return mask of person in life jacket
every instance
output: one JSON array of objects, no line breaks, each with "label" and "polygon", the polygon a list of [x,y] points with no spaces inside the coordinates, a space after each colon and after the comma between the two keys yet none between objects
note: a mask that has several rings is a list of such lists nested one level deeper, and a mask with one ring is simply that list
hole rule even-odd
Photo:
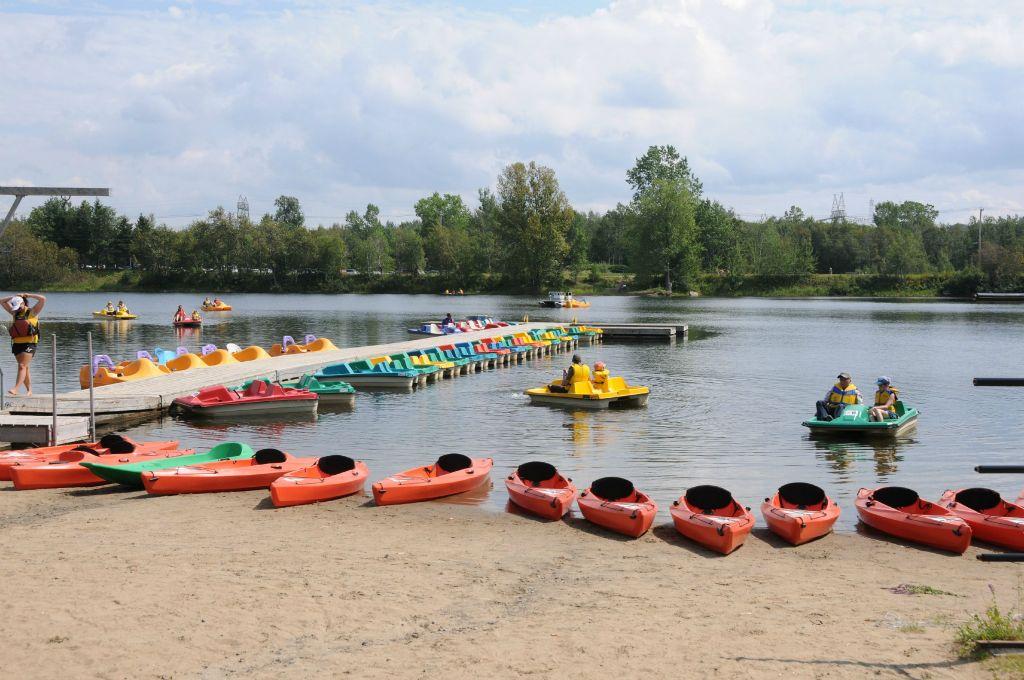
[{"label": "person in life jacket", "polygon": [[193,310],[192,314],[191,315],[191,320],[194,321],[201,322],[202,318],[198,311],[199,310]]},{"label": "person in life jacket", "polygon": [[816,416],[818,420],[830,421],[839,416],[847,405],[863,403],[861,394],[848,373],[842,372],[837,377],[837,381],[826,394],[824,399],[816,402]]},{"label": "person in life jacket", "polygon": [[604,362],[599,361],[594,363],[594,368],[592,382],[595,388],[600,390],[604,389],[609,377],[609,373]]},{"label": "person in life jacket", "polygon": [[214,304],[210,297],[208,295],[204,300],[202,304],[205,308]]},{"label": "person in life jacket", "polygon": [[[3,307],[12,315],[12,322],[8,329],[12,344],[12,350],[18,365],[15,386],[8,391],[8,395],[16,395],[20,387],[24,385],[27,397],[32,395],[31,384],[30,365],[38,345],[40,332],[38,318],[44,307],[46,299],[43,295],[23,293],[2,302]],[[29,306],[30,298],[36,301],[33,306]]]},{"label": "person in life jacket", "polygon": [[876,382],[877,386],[875,397],[874,405],[870,410],[870,421],[881,421],[898,417],[897,415],[895,403],[899,397],[899,390],[891,385],[891,380],[887,377],[883,376],[878,378]]},{"label": "person in life jacket", "polygon": [[184,321],[188,318],[183,306],[179,305],[179,306],[174,315],[173,320],[175,323]]},{"label": "person in life jacket", "polygon": [[572,362],[569,368],[565,372],[562,383],[566,387],[574,383],[579,382],[589,381],[591,377],[591,373],[589,368],[578,354],[574,354],[572,358]]},{"label": "person in life jacket", "polygon": [[118,314],[127,314],[131,312],[129,310],[123,301],[124,300],[119,300],[116,310]]},{"label": "person in life jacket", "polygon": [[108,314],[113,314],[115,313],[115,309],[114,305],[112,301],[108,301],[103,311]]}]

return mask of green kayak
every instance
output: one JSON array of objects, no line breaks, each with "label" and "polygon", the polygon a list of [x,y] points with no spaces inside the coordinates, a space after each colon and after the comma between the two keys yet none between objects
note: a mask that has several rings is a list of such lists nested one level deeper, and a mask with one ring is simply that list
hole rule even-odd
[{"label": "green kayak", "polygon": [[814,418],[804,421],[802,425],[809,428],[813,434],[870,434],[886,436],[894,436],[904,432],[916,425],[919,413],[915,408],[905,407],[901,401],[896,401],[896,418],[881,421],[873,421],[869,419],[870,406],[865,404],[848,405],[839,416],[830,421],[825,421]]},{"label": "green kayak", "polygon": [[231,459],[252,458],[255,452],[248,444],[235,442],[225,442],[214,447],[207,452],[120,465],[111,465],[91,463],[81,463],[94,474],[110,482],[138,488],[142,488],[141,473],[147,471],[193,465],[222,460]]}]

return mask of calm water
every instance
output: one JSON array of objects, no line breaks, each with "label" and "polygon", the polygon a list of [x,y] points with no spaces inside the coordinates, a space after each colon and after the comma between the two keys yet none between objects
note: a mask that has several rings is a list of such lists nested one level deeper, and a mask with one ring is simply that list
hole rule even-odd
[{"label": "calm water", "polygon": [[[86,361],[85,332],[93,330],[96,352],[122,358],[141,348],[258,343],[267,346],[284,334],[313,333],[331,338],[339,345],[361,345],[407,339],[405,328],[450,311],[456,316],[485,312],[504,319],[558,320],[681,321],[691,325],[690,340],[673,344],[610,343],[581,351],[587,361],[604,360],[613,373],[653,389],[649,406],[644,410],[589,413],[530,406],[521,391],[556,376],[568,359],[562,356],[440,383],[411,394],[359,393],[354,411],[323,412],[312,422],[203,426],[167,417],[128,431],[136,438],[177,438],[190,447],[204,448],[225,440],[239,440],[305,455],[341,453],[367,461],[375,478],[433,460],[443,451],[495,457],[495,487],[487,494],[455,500],[504,509],[503,475],[522,460],[549,460],[582,485],[601,475],[627,475],[657,500],[664,512],[687,486],[708,482],[725,486],[751,507],[783,482],[802,480],[822,485],[845,507],[842,529],[854,527],[853,498],[861,485],[901,484],[932,498],[949,486],[987,485],[1016,497],[1024,477],[974,474],[975,463],[1020,463],[1024,390],[971,387],[972,376],[1024,375],[1020,346],[1024,321],[1024,306],[958,303],[825,300],[706,299],[670,301],[594,297],[592,309],[567,312],[539,309],[534,298],[508,297],[233,295],[234,312],[208,315],[203,330],[179,335],[168,324],[176,304],[200,301],[181,295],[131,295],[126,301],[141,318],[132,322],[92,321],[89,313],[106,302],[108,295],[54,293],[47,304],[44,333],[57,333],[60,389],[77,388],[77,367]],[[906,401],[922,411],[918,430],[893,444],[815,441],[800,424],[840,370],[848,370],[868,397],[878,374],[891,375]],[[36,358],[37,392],[49,392],[49,346]],[[9,385],[15,362],[6,352],[0,362]]]}]

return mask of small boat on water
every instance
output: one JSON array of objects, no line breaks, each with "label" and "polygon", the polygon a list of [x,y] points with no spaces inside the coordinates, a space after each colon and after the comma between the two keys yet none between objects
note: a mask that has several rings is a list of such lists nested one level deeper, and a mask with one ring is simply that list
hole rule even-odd
[{"label": "small boat on water", "polygon": [[611,407],[641,407],[646,405],[650,394],[649,388],[645,386],[629,386],[622,377],[610,377],[602,384],[596,384],[592,381],[584,380],[572,383],[563,387],[561,380],[552,381],[548,386],[527,389],[524,394],[529,397],[532,403],[570,408],[597,409],[605,409]]},{"label": "small boat on water", "polygon": [[977,292],[973,299],[978,302],[1011,302],[1015,303],[1024,302],[1024,292],[1009,292],[1005,293],[991,292]]},{"label": "small boat on water", "polygon": [[172,321],[172,325],[177,328],[197,328],[202,326],[202,320],[186,319],[187,320]]},{"label": "small boat on water", "polygon": [[209,304],[202,304],[201,307],[202,311],[207,312],[221,312],[232,311],[232,306],[219,300],[215,300]]},{"label": "small boat on water", "polygon": [[736,501],[727,489],[711,485],[703,485],[689,488],[673,505],[670,511],[675,527],[679,533],[709,549],[722,554],[729,554],[741,546],[745,541],[755,523],[755,519],[751,511]]},{"label": "small boat on water", "polygon": [[938,501],[955,515],[963,519],[971,528],[973,537],[990,543],[1020,551],[1024,550],[1024,508],[1020,504],[1007,501],[996,491],[985,488],[970,488],[958,490],[946,490]]},{"label": "small boat on water", "polygon": [[230,459],[239,459],[250,458],[256,453],[249,445],[238,442],[225,442],[215,446],[208,451],[180,457],[119,464],[82,462],[82,465],[106,481],[136,488],[144,487],[140,475],[144,472],[185,465],[195,465]]},{"label": "small boat on water", "polygon": [[94,311],[91,313],[95,317],[110,320],[114,320],[118,321],[123,320],[133,320],[138,318],[138,316],[127,311],[119,312],[116,311],[112,312],[108,312],[104,310]]},{"label": "small boat on water", "polygon": [[318,459],[311,465],[288,473],[276,479],[270,486],[271,499],[276,508],[326,501],[350,495],[359,492],[364,486],[368,478],[369,472],[365,464],[343,455],[328,455]]},{"label": "small boat on water", "polygon": [[809,483],[796,482],[782,485],[773,496],[766,499],[760,508],[769,530],[793,545],[799,545],[818,538],[830,533],[841,512],[840,508],[821,488]]},{"label": "small boat on water", "polygon": [[96,442],[61,445],[57,446],[5,451],[0,452],[0,481],[11,481],[11,467],[24,465],[45,464],[60,460],[62,455],[78,451],[88,454],[99,456],[110,454],[129,454],[153,451],[175,450],[179,444],[177,440],[137,442],[117,434],[108,434]]},{"label": "small boat on water", "polygon": [[584,300],[579,300],[574,298],[572,292],[564,292],[554,291],[548,293],[548,298],[539,302],[540,307],[553,308],[588,308],[592,305]]},{"label": "small boat on water", "polygon": [[209,418],[227,418],[269,415],[312,415],[316,413],[318,396],[307,390],[284,388],[264,378],[251,381],[243,392],[232,390],[222,385],[207,387],[192,395],[175,399],[172,404],[176,410],[183,414]]},{"label": "small boat on water", "polygon": [[285,474],[301,469],[313,463],[315,458],[298,458],[276,449],[269,448],[256,451],[251,458],[234,458],[218,461],[194,463],[141,472],[142,483],[149,494],[160,495],[240,491],[267,488],[277,479]]},{"label": "small boat on water", "polygon": [[875,489],[861,488],[854,503],[860,520],[874,529],[899,538],[931,547],[962,554],[971,543],[972,527],[963,519],[941,505],[921,499],[916,491],[902,487],[882,487]]},{"label": "small boat on water", "polygon": [[546,519],[557,520],[562,518],[570,509],[577,495],[577,489],[571,480],[561,475],[553,465],[539,460],[520,464],[506,480],[506,486],[511,502],[523,510]]},{"label": "small boat on water", "polygon": [[384,363],[373,365],[365,360],[329,365],[312,375],[321,384],[329,384],[340,381],[348,384],[357,389],[393,389],[412,390],[418,382],[419,373],[412,370],[390,370]]},{"label": "small boat on water", "polygon": [[429,500],[466,492],[489,483],[489,473],[493,465],[492,459],[486,458],[472,459],[465,455],[452,453],[441,455],[433,465],[409,469],[376,482],[372,486],[375,503],[379,505],[402,504]]},{"label": "small boat on water", "polygon": [[809,428],[812,433],[818,435],[872,435],[884,437],[896,436],[904,433],[916,426],[919,413],[915,408],[905,406],[902,401],[895,401],[897,417],[880,421],[870,421],[870,404],[852,404],[845,407],[841,414],[830,421],[819,420],[815,417],[802,422],[803,426]]},{"label": "small boat on water", "polygon": [[301,390],[306,390],[318,396],[319,405],[352,406],[355,402],[355,390],[353,386],[343,381],[334,381],[326,383],[322,383],[311,374],[305,374],[300,379],[280,382],[282,387]]},{"label": "small boat on water", "polygon": [[596,480],[580,494],[577,503],[582,514],[588,521],[617,533],[636,538],[647,532],[652,525],[657,512],[657,505],[648,495],[637,490],[631,481],[617,477],[604,477]]},{"label": "small boat on water", "polygon": [[489,329],[506,327],[512,325],[507,322],[498,321],[489,316],[479,315],[473,315],[460,320],[447,324],[438,321],[424,322],[417,328],[408,328],[407,332],[412,335],[429,336],[440,336]]}]

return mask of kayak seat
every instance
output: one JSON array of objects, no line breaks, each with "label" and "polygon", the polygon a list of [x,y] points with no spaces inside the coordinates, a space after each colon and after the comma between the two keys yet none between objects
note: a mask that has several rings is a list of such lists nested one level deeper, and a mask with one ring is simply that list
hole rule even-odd
[{"label": "kayak seat", "polygon": [[634,495],[635,489],[633,483],[627,479],[616,477],[604,477],[596,480],[591,484],[590,489],[593,494],[598,497],[608,501],[616,501],[630,498]]},{"label": "kayak seat", "polygon": [[465,469],[472,467],[472,460],[463,454],[452,453],[446,454],[439,457],[436,463],[436,467],[446,473],[450,473]]},{"label": "kayak seat", "polygon": [[100,455],[96,450],[89,446],[85,445],[79,445],[70,450],[72,451],[89,453],[95,455]]},{"label": "kayak seat", "polygon": [[540,461],[532,461],[518,465],[517,472],[518,476],[524,481],[532,483],[533,486],[538,486],[543,482],[553,479],[557,475],[557,471],[555,467],[548,463]]},{"label": "kayak seat", "polygon": [[255,397],[264,396],[270,396],[273,392],[272,387],[269,381],[265,379],[258,379],[251,382],[244,392],[245,396]]},{"label": "kayak seat", "polygon": [[906,412],[906,408],[901,400],[896,400],[894,406],[897,417],[902,417]]},{"label": "kayak seat", "polygon": [[[112,453],[122,454],[127,453],[131,453],[135,451],[135,445],[120,435],[116,434],[108,434],[101,438],[99,442],[100,447],[108,449]],[[81,448],[76,446],[76,450],[84,450],[89,448],[87,447]],[[89,452],[96,453],[91,448]]]},{"label": "kayak seat", "polygon": [[331,476],[336,475],[354,469],[355,465],[355,461],[347,456],[335,454],[321,457],[316,462],[318,469],[326,475]]},{"label": "kayak seat", "polygon": [[778,489],[778,493],[781,500],[800,509],[805,509],[812,506],[823,506],[828,501],[825,493],[821,488],[809,483],[799,482],[784,484]]},{"label": "kayak seat", "polygon": [[286,454],[279,450],[270,448],[261,449],[255,453],[252,459],[254,465],[261,465],[286,462],[287,458]]},{"label": "kayak seat", "polygon": [[978,512],[995,508],[1001,504],[1002,499],[999,493],[993,490],[985,488],[970,488],[958,492],[955,497],[956,502],[960,503]]},{"label": "kayak seat", "polygon": [[916,504],[919,500],[919,496],[917,492],[907,488],[901,487],[883,487],[875,490],[872,494],[872,499],[894,508],[902,508]]},{"label": "kayak seat", "polygon": [[711,485],[701,485],[687,489],[685,496],[687,503],[694,507],[700,508],[703,514],[713,514],[717,510],[729,507],[734,504],[734,500],[730,492],[723,488]]}]

